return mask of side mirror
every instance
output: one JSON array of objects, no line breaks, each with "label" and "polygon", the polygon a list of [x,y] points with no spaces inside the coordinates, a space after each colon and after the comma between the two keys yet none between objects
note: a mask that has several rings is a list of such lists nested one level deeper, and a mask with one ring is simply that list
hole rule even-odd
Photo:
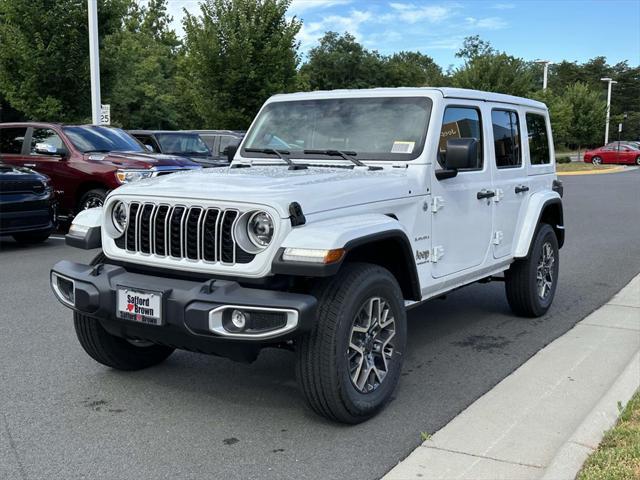
[{"label": "side mirror", "polygon": [[240,144],[240,139],[234,139],[231,143],[223,149],[222,154],[227,156],[227,157],[230,164],[233,160]]},{"label": "side mirror", "polygon": [[67,154],[66,149],[62,148],[57,148],[51,144],[43,143],[36,143],[35,149],[35,153],[45,155],[55,155],[63,157]]},{"label": "side mirror", "polygon": [[153,153],[155,151],[153,146],[148,144],[144,144],[145,149],[149,152]]},{"label": "side mirror", "polygon": [[447,140],[447,149],[444,161],[445,165],[443,169],[436,171],[436,179],[441,180],[456,177],[459,169],[469,169],[477,167],[478,145],[478,141],[474,138],[455,138]]}]

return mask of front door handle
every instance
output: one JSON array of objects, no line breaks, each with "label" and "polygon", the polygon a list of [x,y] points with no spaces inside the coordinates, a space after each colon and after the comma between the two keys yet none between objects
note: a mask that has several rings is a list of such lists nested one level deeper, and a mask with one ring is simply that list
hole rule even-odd
[{"label": "front door handle", "polygon": [[520,185],[515,187],[515,192],[516,194],[523,193],[529,191],[529,187],[524,185]]},{"label": "front door handle", "polygon": [[482,189],[480,192],[477,192],[477,199],[488,199],[493,197],[496,195],[495,191]]},{"label": "front door handle", "polygon": [[36,164],[32,163],[25,163],[24,166],[27,167],[36,167]]}]

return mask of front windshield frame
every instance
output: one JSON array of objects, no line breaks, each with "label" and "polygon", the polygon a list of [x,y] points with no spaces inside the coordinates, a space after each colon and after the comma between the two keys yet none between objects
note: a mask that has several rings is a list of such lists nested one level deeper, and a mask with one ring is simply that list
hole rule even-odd
[{"label": "front windshield frame", "polygon": [[[389,95],[385,96],[363,97],[358,96],[348,97],[312,98],[268,102],[259,113],[242,143],[241,155],[245,158],[274,159],[274,154],[248,151],[245,149],[260,148],[256,145],[253,145],[264,118],[273,108],[280,108],[287,104],[299,106],[301,104],[311,108],[319,102],[376,102],[393,101],[405,103],[413,103],[420,102],[425,109],[424,124],[418,127],[421,131],[411,153],[372,152],[356,151],[356,159],[363,161],[383,161],[387,162],[410,161],[419,158],[423,153],[425,147],[426,139],[433,109],[433,102],[430,97],[418,95],[408,96],[398,96]],[[288,148],[284,146],[280,147],[265,147],[289,151],[292,159],[316,160],[340,162],[345,162],[339,156],[314,153],[305,154],[302,149]],[[324,149],[339,150],[336,148],[323,148],[318,145],[307,149],[312,150]],[[343,151],[351,151],[351,148],[345,147]],[[397,140],[402,142],[402,138]]]},{"label": "front windshield frame", "polygon": [[144,153],[145,149],[141,143],[132,136],[120,128],[101,126],[63,126],[63,131],[75,148],[82,153],[101,152],[125,152]]},{"label": "front windshield frame", "polygon": [[[196,156],[212,156],[211,151],[200,135],[196,133],[184,132],[161,132],[154,135],[163,153],[177,155],[184,155],[188,154]],[[197,139],[205,150],[199,151],[186,150],[182,151],[174,151],[167,148],[165,141],[171,137],[180,137],[192,139]]]}]

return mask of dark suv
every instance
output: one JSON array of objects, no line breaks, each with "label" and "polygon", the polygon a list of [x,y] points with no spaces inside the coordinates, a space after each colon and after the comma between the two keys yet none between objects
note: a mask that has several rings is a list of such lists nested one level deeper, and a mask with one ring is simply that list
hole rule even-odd
[{"label": "dark suv", "polygon": [[150,153],[138,141],[121,129],[104,126],[87,125],[79,126],[29,122],[25,123],[0,123],[0,154],[4,163],[33,169],[50,177],[53,188],[57,193],[61,214],[71,217],[81,210],[102,205],[108,191],[126,183],[183,170],[201,168],[201,166],[183,157]]},{"label": "dark suv", "polygon": [[226,156],[214,155],[209,147],[197,133],[182,131],[148,130],[129,130],[128,133],[134,137],[152,152],[175,155],[183,157],[198,163],[205,167],[209,167],[228,166],[229,162]]},{"label": "dark suv", "polygon": [[0,157],[0,236],[12,235],[16,241],[24,243],[33,243],[45,241],[54,229],[56,220],[55,201],[49,178],[30,169],[3,164]]}]

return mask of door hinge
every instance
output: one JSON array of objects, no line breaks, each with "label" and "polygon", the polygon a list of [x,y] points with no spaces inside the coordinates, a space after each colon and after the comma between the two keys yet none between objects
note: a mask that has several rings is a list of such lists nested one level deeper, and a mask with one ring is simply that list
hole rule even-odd
[{"label": "door hinge", "polygon": [[434,213],[436,213],[444,206],[445,202],[444,198],[440,196],[434,196],[432,200],[431,211]]},{"label": "door hinge", "polygon": [[500,201],[504,196],[504,190],[500,189],[495,189],[495,195],[493,198],[494,202],[496,203]]},{"label": "door hinge", "polygon": [[503,242],[502,241],[504,237],[504,235],[502,231],[495,231],[493,237],[493,243],[494,245],[498,245]]},{"label": "door hinge", "polygon": [[430,261],[433,263],[437,263],[444,255],[444,247],[442,246],[436,246],[432,248],[430,256]]}]

